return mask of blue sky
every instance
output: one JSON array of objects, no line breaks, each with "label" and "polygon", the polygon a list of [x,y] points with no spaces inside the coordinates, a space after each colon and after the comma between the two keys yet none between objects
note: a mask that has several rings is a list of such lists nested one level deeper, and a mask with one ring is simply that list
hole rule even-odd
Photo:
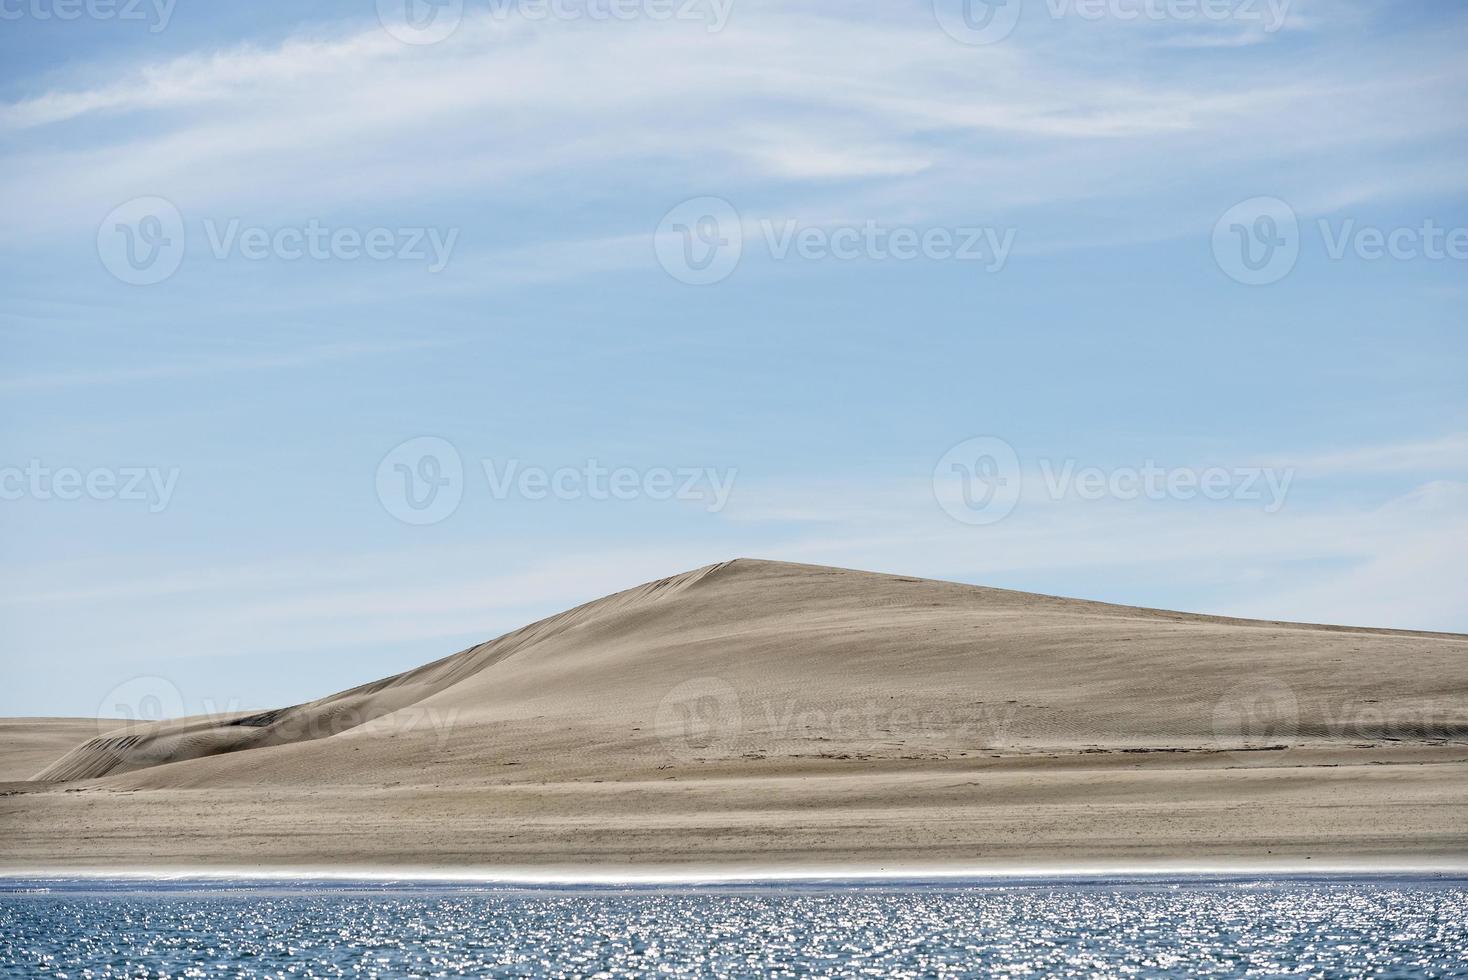
[{"label": "blue sky", "polygon": [[[621,587],[737,555],[850,566],[1135,604],[1270,618],[1468,631],[1461,556],[1468,548],[1468,169],[1468,8],[1459,3],[1217,2],[1213,19],[1182,2],[1027,2],[1002,38],[965,36],[962,2],[776,4],[750,0],[609,6],[475,0],[417,11],[369,2],[139,5],[138,16],[55,17],[55,0],[12,0],[0,25],[0,576],[1,714],[93,714],[134,677],[165,677],[186,705],[278,706],[403,669]],[[422,446],[447,447],[463,471],[431,522],[401,495],[431,492],[446,455],[423,468]],[[630,473],[621,495],[594,492],[596,466]],[[312,228],[351,234],[314,257],[300,246]],[[1130,478],[1151,466],[1174,488],[1133,493]],[[95,481],[66,495],[27,468]],[[561,493],[514,482],[526,470],[560,476]],[[1216,494],[1190,492],[1178,474],[1217,475]],[[382,229],[380,258],[348,243]],[[1095,471],[1100,492],[1060,479]]]}]

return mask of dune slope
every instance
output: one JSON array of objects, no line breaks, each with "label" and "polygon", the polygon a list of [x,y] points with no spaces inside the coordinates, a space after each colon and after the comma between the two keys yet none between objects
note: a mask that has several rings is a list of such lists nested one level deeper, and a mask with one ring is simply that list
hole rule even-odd
[{"label": "dune slope", "polygon": [[[281,710],[126,727],[83,742],[0,801],[0,813],[20,864],[173,859],[188,863],[243,857],[264,862],[469,863],[877,858],[908,851],[935,859],[1045,853],[1208,853],[1468,854],[1462,804],[1468,801],[1468,637],[1453,635],[1248,621],[1101,604],[890,575],[741,559],[689,572],[600,599],[400,675]],[[328,845],[315,821],[324,812],[354,843]]]},{"label": "dune slope", "polygon": [[[226,753],[303,744],[347,733],[404,736],[408,743],[440,741],[462,727],[518,728],[516,743],[539,740],[551,751],[569,733],[581,733],[593,755],[645,755],[649,735],[674,756],[790,753],[821,746],[873,756],[974,751],[997,746],[1125,746],[1210,747],[1341,739],[1457,739],[1468,733],[1462,709],[1468,690],[1468,644],[1463,637],[1233,620],[1114,606],[903,577],[738,559],[665,579],[595,601],[403,674],[282,710],[130,727],[89,740],[36,775],[46,781],[92,778]],[[285,755],[272,752],[251,762],[274,764]],[[361,737],[331,748],[358,752]],[[208,769],[197,768],[179,778],[200,779]]]}]

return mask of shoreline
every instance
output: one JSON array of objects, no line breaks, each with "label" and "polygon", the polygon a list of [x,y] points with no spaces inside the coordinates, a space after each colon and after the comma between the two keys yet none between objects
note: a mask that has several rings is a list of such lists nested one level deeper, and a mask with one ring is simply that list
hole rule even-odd
[{"label": "shoreline", "polygon": [[771,762],[729,763],[695,776],[622,772],[619,779],[445,785],[161,788],[94,783],[23,791],[0,797],[0,826],[8,835],[0,875],[364,879],[578,883],[777,881],[1145,874],[1459,873],[1468,870],[1468,830],[1461,823],[1468,768],[1457,747],[1347,749],[1274,752],[1264,765],[1172,755],[1038,757],[1019,762],[916,762],[896,771],[873,760],[805,765],[803,773],[769,772]]},{"label": "shoreline", "polygon": [[344,884],[492,885],[538,887],[754,886],[788,884],[890,885],[895,884],[930,885],[966,883],[992,884],[1091,883],[1119,880],[1167,882],[1206,879],[1468,879],[1467,859],[1457,861],[1357,862],[1176,862],[1057,864],[873,867],[855,866],[652,868],[604,873],[572,868],[558,869],[511,868],[450,870],[430,867],[218,867],[184,866],[148,868],[0,868],[0,883],[43,880],[75,881]]}]

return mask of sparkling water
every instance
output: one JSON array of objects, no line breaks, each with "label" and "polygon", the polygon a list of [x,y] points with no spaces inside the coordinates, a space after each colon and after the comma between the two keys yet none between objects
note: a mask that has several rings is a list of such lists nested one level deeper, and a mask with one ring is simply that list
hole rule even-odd
[{"label": "sparkling water", "polygon": [[470,886],[401,882],[319,884],[275,881],[0,879],[0,977],[387,977],[648,975],[911,976],[962,975],[1468,976],[1468,880],[1450,877],[1245,879],[1235,878],[1128,878],[1009,881],[762,884],[705,886],[551,887]]}]

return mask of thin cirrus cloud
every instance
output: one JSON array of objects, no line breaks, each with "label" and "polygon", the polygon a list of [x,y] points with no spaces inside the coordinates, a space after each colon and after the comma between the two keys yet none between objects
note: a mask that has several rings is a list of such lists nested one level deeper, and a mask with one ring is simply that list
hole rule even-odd
[{"label": "thin cirrus cloud", "polygon": [[[892,524],[909,522],[916,511],[939,521],[942,516],[931,507],[935,492],[957,494],[957,476],[935,485],[928,479],[874,481],[849,474],[838,478],[741,485],[724,516],[739,522],[850,523]],[[1240,453],[1227,469],[1269,470],[1269,477],[1256,480],[1254,486],[1266,499],[1277,491],[1287,505],[1291,491],[1309,487],[1316,482],[1344,481],[1358,486],[1366,478],[1383,475],[1409,479],[1409,488],[1422,487],[1468,469],[1468,434],[1456,433],[1435,438],[1289,454]],[[1019,499],[1026,508],[1077,503],[1073,475],[1079,469],[1115,470],[1118,464],[1133,469],[1156,466],[1196,473],[1223,464],[1219,460],[1170,464],[1151,459],[1107,463],[1061,456],[1034,458],[1028,453],[1021,470]],[[1054,486],[1061,486],[1067,492],[1055,494]]]},{"label": "thin cirrus cloud", "polygon": [[[1468,549],[1467,439],[1446,377],[1455,359],[1446,264],[1319,268],[1319,235],[1294,277],[1270,289],[1234,288],[1208,259],[1207,232],[1224,208],[1257,194],[1285,197],[1311,233],[1318,216],[1448,224],[1463,189],[1466,12],[1296,0],[1282,29],[1031,17],[1003,44],[966,48],[937,29],[930,3],[785,5],[742,0],[723,33],[696,24],[535,22],[472,12],[452,39],[422,48],[399,44],[364,14],[296,33],[207,48],[165,31],[146,59],[56,68],[6,85],[0,109],[0,254],[10,272],[2,328],[11,356],[0,384],[18,457],[178,464],[188,480],[168,514],[35,502],[18,508],[5,591],[8,667],[32,686],[24,709],[91,710],[45,692],[55,663],[99,675],[173,661],[265,652],[368,678],[620,588],[741,553],[1240,615],[1464,630],[1452,556]],[[741,469],[729,508],[715,515],[538,503],[532,530],[512,538],[521,510],[475,501],[435,528],[402,528],[373,500],[373,470],[393,441],[432,432],[485,454],[532,446],[554,464],[617,451],[653,461],[707,453]],[[1276,512],[1234,501],[1052,499],[1036,471],[1016,512],[992,527],[959,525],[937,504],[923,445],[960,418],[1101,466],[1120,434],[1196,468],[1218,446],[1249,447],[1233,462],[1295,471],[1288,502]],[[970,281],[916,263],[864,281],[837,263],[774,263],[759,247],[764,220],[816,227],[976,223],[1016,229],[1014,276]],[[448,267],[209,258],[200,221],[238,218],[247,226],[455,227],[463,230]],[[743,219],[746,259],[727,285],[700,292],[660,274],[652,245],[659,219],[683,198],[727,196]],[[98,265],[97,223],[122,200],[166,195],[190,223],[180,272],[158,287],[125,287]],[[870,440],[835,460],[814,444],[836,414]],[[898,328],[932,336],[922,355],[897,350]],[[1187,237],[1189,249],[1132,251],[1127,246]],[[1276,404],[1240,411],[1267,382]],[[746,356],[760,377],[726,384]],[[376,644],[396,651],[370,663],[358,653]],[[280,703],[320,692],[281,685]]]},{"label": "thin cirrus cloud", "polygon": [[347,342],[314,345],[287,351],[268,353],[257,352],[147,364],[143,366],[61,371],[0,378],[0,394],[53,389],[82,388],[238,372],[303,367],[351,358],[388,355],[446,345],[445,341],[413,340],[385,342]]},{"label": "thin cirrus cloud", "polygon": [[[0,196],[14,213],[60,227],[91,222],[120,200],[162,185],[187,208],[246,207],[262,211],[413,203],[468,191],[491,206],[524,185],[593,164],[650,193],[657,184],[638,161],[699,165],[733,187],[768,196],[770,182],[845,183],[855,202],[880,202],[866,184],[903,181],[905,206],[939,207],[957,195],[993,207],[1045,206],[1068,200],[1156,193],[1156,178],[1176,163],[1157,148],[1170,145],[1200,173],[1224,177],[1240,164],[1300,151],[1302,131],[1319,151],[1383,154],[1447,131],[1452,94],[1464,90],[1465,74],[1448,56],[1405,61],[1413,37],[1387,43],[1351,63],[1304,58],[1279,35],[1261,67],[1223,92],[1208,64],[1158,66],[1168,85],[1107,81],[1114,58],[1146,48],[1159,32],[1077,24],[1055,45],[1026,44],[1022,32],[1005,44],[973,49],[950,41],[923,10],[875,23],[760,5],[715,35],[694,24],[543,22],[472,14],[453,38],[426,51],[398,43],[375,26],[343,25],[336,36],[297,37],[273,45],[195,52],[124,70],[119,81],[51,91],[0,106],[0,132],[33,134],[40,149],[4,152],[10,178],[0,178]],[[1063,147],[1084,140],[1100,165],[1077,173]],[[1445,151],[1429,148],[1386,167],[1424,170]],[[1326,198],[1337,181],[1326,166],[1311,193]],[[426,176],[419,147],[434,146],[432,173]],[[1104,36],[1119,54],[1095,55],[1096,38]],[[780,206],[799,206],[799,194],[787,188]]]},{"label": "thin cirrus cloud", "polygon": [[1037,508],[1027,501],[1001,524],[969,528],[910,506],[884,523],[836,520],[787,543],[780,555],[797,560],[885,569],[924,569],[924,574],[990,584],[1036,575],[1058,582],[1074,575],[1093,582],[1096,570],[1146,572],[1172,568],[1179,582],[1197,582],[1209,599],[1198,611],[1228,613],[1246,617],[1456,631],[1467,629],[1454,559],[1468,547],[1468,521],[1463,518],[1468,482],[1432,481],[1378,504],[1288,505],[1274,514],[1250,507],[1163,506],[1147,501],[1054,502]]},{"label": "thin cirrus cloud", "polygon": [[1418,472],[1461,472],[1468,468],[1468,434],[1452,434],[1439,438],[1344,449],[1332,452],[1277,457],[1266,460],[1264,465],[1288,466],[1306,474],[1323,474],[1357,476],[1385,473]]},{"label": "thin cirrus cloud", "polygon": [[[1468,526],[1460,516],[1467,485],[1438,484],[1373,507],[1287,508],[1275,514],[1235,509],[1129,507],[1110,502],[1027,515],[1021,511],[993,527],[967,528],[951,523],[935,508],[908,508],[886,525],[849,513],[820,527],[769,527],[742,534],[737,554],[1003,584],[1031,574],[1085,574],[1100,569],[1172,567],[1215,590],[1224,582],[1233,594],[1200,611],[1365,625],[1463,629],[1450,558],[1468,544]],[[486,639],[569,606],[680,570],[736,556],[712,537],[694,538],[673,548],[586,547],[547,559],[509,543],[495,543],[496,572],[482,572],[485,545],[358,557],[325,576],[315,559],[281,560],[246,570],[201,567],[184,576],[164,573],[121,588],[106,568],[113,585],[81,580],[26,595],[25,603],[62,606],[85,600],[99,615],[52,624],[46,635],[22,636],[37,654],[77,645],[105,645],[113,659],[227,657],[261,650],[336,649],[364,644],[409,643],[419,657],[446,652],[447,641]],[[399,573],[405,562],[432,572],[405,583]],[[1304,577],[1294,571],[1303,562],[1324,563],[1328,570]],[[144,627],[146,619],[168,621],[166,636]]]}]

